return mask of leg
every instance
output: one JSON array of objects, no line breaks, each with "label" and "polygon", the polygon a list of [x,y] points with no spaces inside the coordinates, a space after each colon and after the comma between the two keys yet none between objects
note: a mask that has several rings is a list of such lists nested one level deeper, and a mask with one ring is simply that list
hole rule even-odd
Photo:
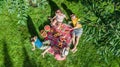
[{"label": "leg", "polygon": [[41,54],[43,57],[44,59],[44,55],[52,48],[50,47],[49,47]]},{"label": "leg", "polygon": [[[39,49],[43,50],[47,49],[49,46],[48,45],[50,44],[50,40],[48,40],[41,43],[45,44]],[[44,45],[49,44],[46,46]]]},{"label": "leg", "polygon": [[56,29],[60,29],[60,28],[62,24],[62,22],[58,22],[58,28]]},{"label": "leg", "polygon": [[73,44],[75,44],[75,33],[73,31],[72,40]]},{"label": "leg", "polygon": [[47,40],[41,43],[45,44],[43,45],[47,44],[50,44],[50,40]]},{"label": "leg", "polygon": [[76,44],[75,42],[74,48],[76,48],[79,42],[80,37],[76,37]]},{"label": "leg", "polygon": [[76,51],[76,48],[79,42],[79,40],[82,34],[83,30],[82,27],[81,29],[77,29],[76,31],[76,35],[74,36],[76,36],[76,40],[74,46],[73,51]]},{"label": "leg", "polygon": [[43,46],[39,49],[44,50],[46,49],[51,46]]},{"label": "leg", "polygon": [[56,25],[57,20],[52,21],[51,23],[53,26]]}]

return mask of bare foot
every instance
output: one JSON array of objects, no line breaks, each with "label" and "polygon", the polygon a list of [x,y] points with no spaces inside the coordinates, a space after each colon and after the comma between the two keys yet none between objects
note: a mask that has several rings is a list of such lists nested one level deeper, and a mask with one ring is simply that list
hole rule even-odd
[{"label": "bare foot", "polygon": [[72,52],[74,53],[78,50],[76,49]]},{"label": "bare foot", "polygon": [[75,52],[73,51],[77,49],[75,48],[74,48],[70,51]]}]

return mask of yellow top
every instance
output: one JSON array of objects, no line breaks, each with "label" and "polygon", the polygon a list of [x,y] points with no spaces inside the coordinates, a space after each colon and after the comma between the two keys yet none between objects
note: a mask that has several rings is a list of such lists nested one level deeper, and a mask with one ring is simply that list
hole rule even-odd
[{"label": "yellow top", "polygon": [[78,21],[78,18],[73,18],[75,19],[72,19],[73,26],[75,26]]},{"label": "yellow top", "polygon": [[81,20],[77,18],[73,18],[75,19],[72,19],[73,26],[76,26],[77,22]]}]

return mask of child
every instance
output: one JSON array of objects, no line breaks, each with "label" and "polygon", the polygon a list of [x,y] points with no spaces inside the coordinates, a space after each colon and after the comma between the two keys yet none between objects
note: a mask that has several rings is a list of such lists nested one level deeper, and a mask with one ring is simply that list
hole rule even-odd
[{"label": "child", "polygon": [[56,15],[50,20],[53,21],[53,25],[55,25],[58,21],[58,27],[59,25],[58,29],[60,27],[62,22],[63,22],[64,18],[66,18],[67,19],[65,15],[63,14],[61,10],[58,9],[56,12]]},{"label": "child", "polygon": [[38,38],[37,36],[33,36],[32,38],[31,36],[31,41],[32,47],[33,45],[32,51],[34,51],[36,47],[42,50],[43,50],[49,47],[50,46],[46,46],[42,44],[47,44],[48,43],[49,45],[49,41],[41,42]]},{"label": "child", "polygon": [[77,50],[77,48],[76,48],[78,44],[78,43],[83,31],[82,25],[78,22],[78,18],[73,14],[72,13],[71,18],[73,26],[73,27],[72,40],[74,45],[74,49],[73,47],[72,51],[74,54]]}]

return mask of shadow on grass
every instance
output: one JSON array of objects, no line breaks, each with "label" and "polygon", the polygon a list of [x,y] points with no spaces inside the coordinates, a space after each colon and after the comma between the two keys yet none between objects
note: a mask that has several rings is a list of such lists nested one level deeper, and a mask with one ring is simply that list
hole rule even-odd
[{"label": "shadow on grass", "polygon": [[55,14],[55,11],[59,9],[59,8],[56,3],[51,0],[48,0],[49,4],[51,8],[51,16],[52,18]]},{"label": "shadow on grass", "polygon": [[69,9],[67,7],[64,3],[61,3],[61,5],[63,8],[67,13],[69,17],[70,20],[70,15],[74,13]]},{"label": "shadow on grass", "polygon": [[68,0],[66,1],[78,3],[80,1],[78,0]]},{"label": "shadow on grass", "polygon": [[13,64],[10,57],[8,53],[8,49],[7,44],[5,40],[3,40],[3,45],[4,57],[4,63],[5,67],[13,67]]},{"label": "shadow on grass", "polygon": [[[59,9],[59,8],[56,3],[51,0],[47,0],[50,6],[51,10],[51,16],[49,17],[53,17],[55,15],[55,11]],[[45,25],[50,25],[50,20],[46,20],[44,23],[39,26],[39,31],[42,30],[43,30]]]},{"label": "shadow on grass", "polygon": [[23,46],[23,54],[24,56],[23,67],[37,67],[37,65],[35,61],[34,60],[30,60],[30,58],[28,54],[24,45]]},{"label": "shadow on grass", "polygon": [[46,21],[41,25],[40,25],[38,29],[39,29],[39,31],[44,29],[45,24],[46,25],[50,25],[50,21],[48,20]]},{"label": "shadow on grass", "polygon": [[28,14],[27,20],[27,24],[28,30],[31,36],[39,36],[36,29],[30,16]]}]

